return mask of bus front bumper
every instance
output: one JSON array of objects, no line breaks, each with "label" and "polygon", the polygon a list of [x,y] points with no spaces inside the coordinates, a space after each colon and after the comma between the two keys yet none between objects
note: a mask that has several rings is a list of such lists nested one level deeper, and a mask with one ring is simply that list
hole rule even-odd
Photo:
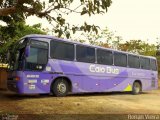
[{"label": "bus front bumper", "polygon": [[17,84],[17,81],[13,80],[8,80],[7,82],[7,86],[8,90],[18,93],[19,91]]}]

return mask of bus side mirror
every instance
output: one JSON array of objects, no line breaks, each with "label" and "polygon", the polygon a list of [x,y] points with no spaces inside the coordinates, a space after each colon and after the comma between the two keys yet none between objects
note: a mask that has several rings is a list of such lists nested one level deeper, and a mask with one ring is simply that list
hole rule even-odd
[{"label": "bus side mirror", "polygon": [[27,46],[25,50],[25,56],[28,57],[30,53],[30,46]]}]

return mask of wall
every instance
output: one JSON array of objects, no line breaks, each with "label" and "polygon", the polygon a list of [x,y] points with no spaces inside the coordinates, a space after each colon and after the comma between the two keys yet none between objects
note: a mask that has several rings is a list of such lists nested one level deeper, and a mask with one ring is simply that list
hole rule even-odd
[{"label": "wall", "polygon": [[7,73],[6,69],[2,68],[0,68],[0,89],[7,89]]}]

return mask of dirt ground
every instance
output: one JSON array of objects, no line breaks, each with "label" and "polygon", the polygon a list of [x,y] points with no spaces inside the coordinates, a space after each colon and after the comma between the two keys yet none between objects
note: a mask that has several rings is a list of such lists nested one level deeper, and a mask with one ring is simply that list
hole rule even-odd
[{"label": "dirt ground", "polygon": [[59,97],[61,98],[50,96],[52,95],[19,95],[5,91],[1,91],[0,94],[0,114],[1,116],[10,114],[13,115],[19,115],[19,119],[23,119],[32,120],[32,118],[37,119],[42,119],[52,120],[53,118],[58,120],[61,119],[67,120],[74,119],[80,120],[85,118],[86,119],[101,119],[99,118],[108,119],[128,119],[128,115],[133,114],[159,114],[159,120],[160,118],[160,89],[156,90],[145,92],[139,95],[133,95],[129,93],[116,92],[112,93],[98,93],[86,94],[70,95],[66,97]]}]

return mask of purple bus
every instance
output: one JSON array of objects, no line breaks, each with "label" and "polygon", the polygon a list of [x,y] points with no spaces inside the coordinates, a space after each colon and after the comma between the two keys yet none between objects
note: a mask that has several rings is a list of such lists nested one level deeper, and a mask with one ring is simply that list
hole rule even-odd
[{"label": "purple bus", "polygon": [[100,92],[123,91],[130,91],[134,94],[138,94],[142,91],[157,89],[158,87],[158,82],[157,61],[155,57],[151,57],[147,56],[137,55],[126,52],[105,48],[97,46],[88,45],[80,43],[62,39],[51,36],[45,35],[27,35],[19,41],[14,49],[14,54],[10,54],[10,68],[12,68],[8,76],[8,80],[7,84],[9,90],[14,91],[20,94],[36,94],[51,93],[56,96],[65,96],[69,93],[77,93]]}]

